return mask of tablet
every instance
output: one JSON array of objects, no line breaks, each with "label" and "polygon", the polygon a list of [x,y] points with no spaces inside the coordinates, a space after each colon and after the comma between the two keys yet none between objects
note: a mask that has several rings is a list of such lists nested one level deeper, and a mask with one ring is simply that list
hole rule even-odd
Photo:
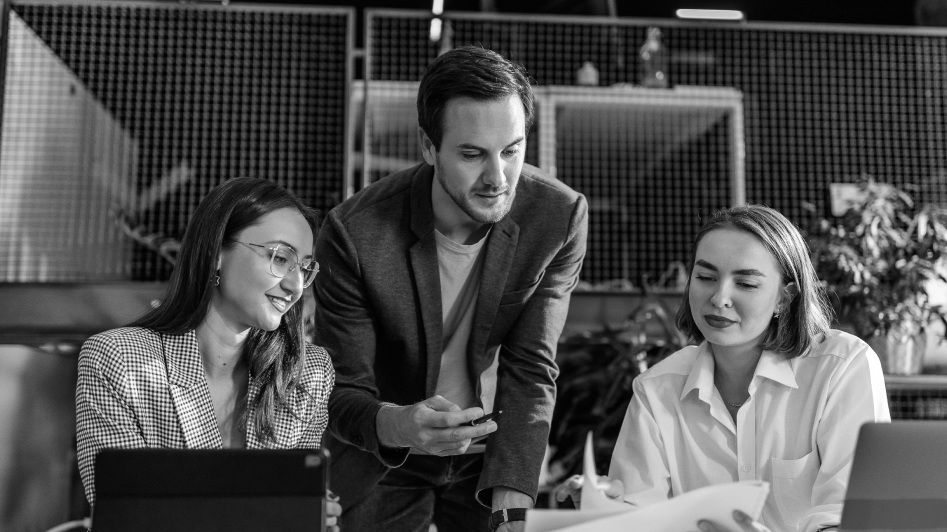
[{"label": "tablet", "polygon": [[328,453],[320,449],[265,450],[227,449],[147,449],[106,449],[97,454],[95,466],[96,500],[92,515],[92,532],[211,532],[215,531],[240,532],[275,530],[286,532],[321,532],[325,530],[325,497],[328,485]]}]

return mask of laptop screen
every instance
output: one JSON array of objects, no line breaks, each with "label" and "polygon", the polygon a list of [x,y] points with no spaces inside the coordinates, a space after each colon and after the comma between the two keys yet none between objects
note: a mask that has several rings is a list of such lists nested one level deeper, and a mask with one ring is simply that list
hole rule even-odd
[{"label": "laptop screen", "polygon": [[277,530],[288,532],[312,532],[325,530],[325,496],[328,483],[328,456],[325,450],[255,450],[233,449],[201,450],[169,449],[105,449],[97,455],[95,466],[96,501],[92,517],[92,532],[138,531],[143,532],[242,531]]},{"label": "laptop screen", "polygon": [[860,428],[840,528],[846,531],[900,530],[947,530],[947,421],[896,421],[891,423],[867,423]]}]

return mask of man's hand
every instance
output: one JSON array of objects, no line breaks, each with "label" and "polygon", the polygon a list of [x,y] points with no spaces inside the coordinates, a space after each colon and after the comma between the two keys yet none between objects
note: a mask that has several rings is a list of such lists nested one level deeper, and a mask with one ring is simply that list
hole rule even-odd
[{"label": "man's hand", "polygon": [[376,426],[379,442],[385,447],[411,447],[430,454],[441,456],[462,454],[466,451],[472,440],[496,431],[498,425],[492,420],[477,426],[470,427],[462,425],[483,415],[483,410],[478,407],[463,409],[438,395],[409,406],[383,406],[376,416]]}]

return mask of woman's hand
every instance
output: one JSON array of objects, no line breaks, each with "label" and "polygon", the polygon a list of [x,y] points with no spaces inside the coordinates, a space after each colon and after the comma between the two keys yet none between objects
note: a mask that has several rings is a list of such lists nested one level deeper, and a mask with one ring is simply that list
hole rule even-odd
[{"label": "woman's hand", "polygon": [[327,491],[326,502],[326,528],[327,532],[340,532],[339,519],[342,513],[342,509],[339,497],[330,491]]},{"label": "woman's hand", "polygon": [[733,510],[733,519],[737,526],[724,526],[709,520],[702,520],[698,522],[698,526],[701,532],[770,532],[769,529],[760,523],[752,519],[746,514],[739,510]]},{"label": "woman's hand", "polygon": [[[559,503],[564,502],[567,498],[571,497],[576,508],[580,508],[581,500],[581,490],[583,483],[583,477],[579,475],[574,475],[556,488],[556,498]],[[605,476],[599,476],[596,487],[605,494],[608,498],[616,500],[621,498],[624,494],[624,490],[623,483],[619,480],[613,480]]]}]

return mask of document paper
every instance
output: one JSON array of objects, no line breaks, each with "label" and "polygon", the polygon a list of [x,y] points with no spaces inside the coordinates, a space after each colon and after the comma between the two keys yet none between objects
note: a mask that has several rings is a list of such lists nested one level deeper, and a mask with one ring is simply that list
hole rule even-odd
[{"label": "document paper", "polygon": [[528,510],[526,520],[526,532],[626,532],[630,530],[637,532],[656,532],[698,530],[697,521],[705,519],[733,528],[732,511],[738,509],[755,519],[759,518],[769,490],[769,484],[762,481],[745,481],[714,485],[691,491],[661,502],[638,508],[619,500],[610,499],[596,487],[597,475],[595,468],[591,432],[585,445],[581,510]]}]

